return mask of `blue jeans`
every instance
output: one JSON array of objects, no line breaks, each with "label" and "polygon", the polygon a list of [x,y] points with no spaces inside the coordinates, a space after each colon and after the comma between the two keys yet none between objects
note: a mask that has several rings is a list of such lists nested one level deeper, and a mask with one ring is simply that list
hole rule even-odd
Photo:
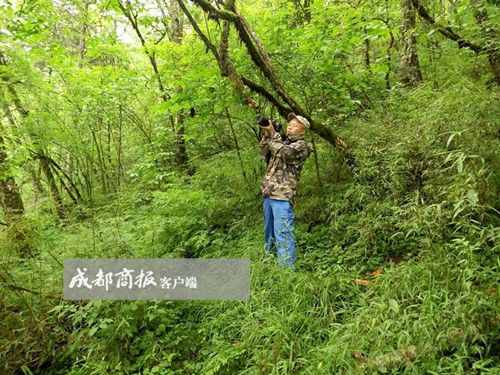
[{"label": "blue jeans", "polygon": [[265,250],[267,254],[271,254],[273,245],[275,245],[279,264],[294,269],[294,264],[296,260],[296,248],[294,234],[294,217],[293,208],[290,202],[286,200],[280,200],[268,198],[264,198],[263,206],[264,210],[264,223],[265,245]]}]

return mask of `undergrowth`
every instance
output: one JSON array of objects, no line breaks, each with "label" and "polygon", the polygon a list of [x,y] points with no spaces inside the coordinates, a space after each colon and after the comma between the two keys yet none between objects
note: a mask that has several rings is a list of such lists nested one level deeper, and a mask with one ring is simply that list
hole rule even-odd
[{"label": "undergrowth", "polygon": [[[243,150],[245,177],[232,151],[198,163],[196,175],[188,180],[171,174],[158,190],[147,189],[148,181],[109,200],[81,210],[62,226],[41,211],[31,213],[26,224],[40,256],[27,261],[17,258],[12,244],[1,242],[7,287],[0,289],[0,364],[2,373],[33,374],[359,374],[383,373],[432,374],[498,374],[500,363],[498,270],[500,166],[498,128],[500,106],[491,93],[464,79],[452,86],[438,89],[425,85],[411,92],[396,92],[342,129],[353,140],[360,173],[350,177],[345,165],[325,144],[318,145],[319,180],[312,157],[305,165],[296,212],[299,256],[296,273],[279,268],[273,259],[263,257],[261,206],[258,185],[262,166],[255,149]],[[98,301],[75,303],[60,299],[63,259],[74,257],[243,257],[251,259],[251,298],[245,302],[188,301]]]}]

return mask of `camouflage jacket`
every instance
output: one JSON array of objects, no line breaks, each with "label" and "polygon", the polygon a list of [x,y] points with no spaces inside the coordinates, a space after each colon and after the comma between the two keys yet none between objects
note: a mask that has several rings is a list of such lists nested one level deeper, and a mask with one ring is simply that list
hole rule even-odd
[{"label": "camouflage jacket", "polygon": [[290,136],[284,142],[278,132],[272,138],[264,136],[260,142],[260,147],[262,156],[265,160],[266,155],[270,154],[270,158],[264,178],[261,185],[261,190],[264,197],[269,197],[275,199],[288,200],[293,203],[296,192],[297,185],[303,165],[305,161],[312,151],[312,144],[306,143],[303,136]]}]

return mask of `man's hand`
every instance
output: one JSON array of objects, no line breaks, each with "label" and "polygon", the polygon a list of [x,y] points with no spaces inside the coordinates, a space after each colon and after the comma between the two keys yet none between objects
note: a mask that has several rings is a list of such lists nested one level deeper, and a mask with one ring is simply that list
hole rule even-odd
[{"label": "man's hand", "polygon": [[276,132],[273,125],[271,120],[268,120],[269,125],[265,127],[262,127],[263,134],[264,136],[272,138]]}]

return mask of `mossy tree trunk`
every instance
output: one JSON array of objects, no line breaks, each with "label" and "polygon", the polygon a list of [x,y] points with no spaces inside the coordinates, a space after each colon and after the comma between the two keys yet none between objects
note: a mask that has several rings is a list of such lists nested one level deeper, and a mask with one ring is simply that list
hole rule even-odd
[{"label": "mossy tree trunk", "polygon": [[400,0],[401,14],[401,37],[402,43],[400,57],[400,78],[403,85],[411,87],[415,86],[422,81],[422,74],[420,68],[417,50],[417,45],[415,29],[416,23],[416,11],[411,0]]},{"label": "mossy tree trunk", "polygon": [[[185,121],[186,115],[181,111],[175,115],[174,126],[176,134],[176,145],[175,158],[177,166],[185,168],[188,174],[190,175],[194,174],[194,170],[192,166],[189,166],[189,161],[185,138]],[[184,16],[178,4],[175,0],[170,0],[167,4],[170,21],[169,36],[171,41],[177,44],[181,44],[184,36]],[[182,87],[177,87],[178,92],[182,91]]]},{"label": "mossy tree trunk", "polygon": [[10,168],[8,164],[8,157],[3,136],[4,130],[0,125],[0,202],[5,216],[6,224],[13,224],[24,215],[24,206],[19,188],[15,180],[10,171]]}]

